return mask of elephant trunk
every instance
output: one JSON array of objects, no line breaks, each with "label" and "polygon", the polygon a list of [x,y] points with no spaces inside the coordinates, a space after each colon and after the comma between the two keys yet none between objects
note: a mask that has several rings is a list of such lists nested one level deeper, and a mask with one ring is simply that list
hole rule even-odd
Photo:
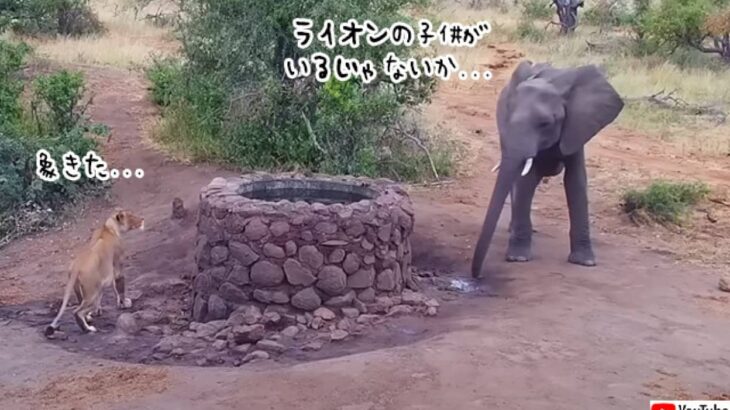
[{"label": "elephant trunk", "polygon": [[509,194],[516,180],[527,166],[527,163],[521,159],[511,159],[503,158],[499,165],[499,171],[479,238],[475,248],[472,264],[472,276],[476,278],[480,277],[483,263],[488,251],[494,233],[508,194]]}]

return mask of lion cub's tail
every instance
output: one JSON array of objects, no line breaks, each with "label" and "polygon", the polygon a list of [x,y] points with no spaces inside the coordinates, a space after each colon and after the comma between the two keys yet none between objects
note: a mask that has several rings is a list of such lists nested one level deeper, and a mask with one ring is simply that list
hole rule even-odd
[{"label": "lion cub's tail", "polygon": [[77,275],[74,271],[70,276],[65,289],[62,304],[57,315],[53,321],[45,330],[45,336],[51,336],[58,328],[58,322],[63,314],[68,304],[70,297],[72,291],[73,291],[75,283],[77,279]]}]

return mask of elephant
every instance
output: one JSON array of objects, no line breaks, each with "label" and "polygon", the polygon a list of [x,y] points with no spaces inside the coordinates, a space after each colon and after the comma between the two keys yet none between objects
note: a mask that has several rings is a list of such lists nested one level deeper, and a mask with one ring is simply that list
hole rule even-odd
[{"label": "elephant", "polygon": [[511,214],[508,248],[506,258],[507,262],[526,262],[531,259],[532,225],[530,214],[534,193],[542,178],[558,176],[562,171],[570,224],[570,251],[568,262],[584,266],[596,266],[590,234],[586,171],[584,145],[604,128],[615,120],[623,109],[625,103],[596,65],[586,65],[575,68],[557,68],[547,63],[534,64],[530,61],[522,61],[513,72],[508,84],[503,87],[497,101],[496,119],[500,142],[501,160],[491,171],[498,173],[481,231],[475,247],[471,268],[473,277],[480,278],[482,267],[508,194],[511,196]]}]

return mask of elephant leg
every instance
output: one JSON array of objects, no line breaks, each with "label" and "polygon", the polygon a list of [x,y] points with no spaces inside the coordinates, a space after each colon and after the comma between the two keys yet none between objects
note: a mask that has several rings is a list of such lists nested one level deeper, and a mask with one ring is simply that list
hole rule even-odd
[{"label": "elephant leg", "polygon": [[510,237],[506,260],[510,262],[525,262],[531,259],[531,242],[533,230],[530,215],[533,197],[541,177],[534,168],[528,175],[521,177],[515,185],[513,199],[511,203]]},{"label": "elephant leg", "polygon": [[564,184],[569,212],[570,226],[570,253],[568,262],[585,266],[596,266],[590,235],[587,190],[587,177],[585,165],[585,156],[583,148],[577,153],[565,159],[565,165]]}]

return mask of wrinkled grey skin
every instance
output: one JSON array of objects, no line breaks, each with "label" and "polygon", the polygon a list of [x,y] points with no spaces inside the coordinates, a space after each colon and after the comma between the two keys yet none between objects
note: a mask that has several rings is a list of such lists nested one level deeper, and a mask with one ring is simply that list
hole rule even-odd
[{"label": "wrinkled grey skin", "polygon": [[[536,187],[543,177],[555,176],[564,170],[564,184],[570,220],[570,249],[569,262],[585,266],[596,265],[590,237],[584,145],[602,129],[616,119],[625,103],[595,65],[560,70],[547,64],[534,64],[525,60],[514,71],[510,81],[500,93],[497,108],[497,123],[500,136],[501,160],[498,175],[472,261],[472,275],[476,278],[481,276],[482,266],[507,196],[514,187],[509,244],[506,259],[513,262],[525,262],[531,259],[532,225],[530,215],[531,204]],[[529,158],[533,158],[531,170],[524,176],[520,176]]]}]

